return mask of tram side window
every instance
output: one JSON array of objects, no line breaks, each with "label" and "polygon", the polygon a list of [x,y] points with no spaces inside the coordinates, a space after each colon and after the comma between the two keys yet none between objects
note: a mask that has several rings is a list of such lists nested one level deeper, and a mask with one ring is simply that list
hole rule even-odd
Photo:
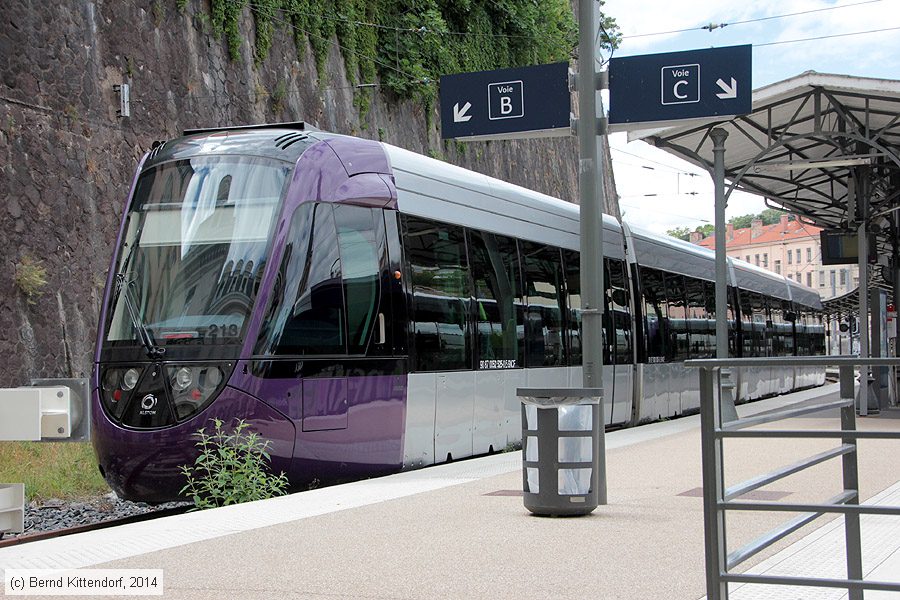
[{"label": "tram side window", "polygon": [[524,263],[528,304],[526,322],[526,366],[532,367],[549,366],[562,366],[566,364],[563,319],[565,305],[563,275],[559,248],[524,241],[521,246]]},{"label": "tram side window", "polygon": [[823,312],[815,311],[811,317],[810,334],[810,351],[811,355],[826,355],[826,341],[824,319]]},{"label": "tram side window", "polygon": [[690,354],[691,358],[712,358],[715,353],[714,337],[715,325],[714,321],[710,321],[706,309],[707,303],[706,292],[707,282],[693,278],[687,277],[685,281],[685,293],[687,301],[690,336],[691,343]]},{"label": "tram side window", "polygon": [[794,347],[793,340],[793,326],[786,318],[786,313],[790,311],[790,302],[774,298],[768,298],[771,318],[771,325],[769,328],[769,334],[772,339],[773,356],[792,356]]},{"label": "tram side window", "polygon": [[[726,319],[728,334],[728,355],[733,358],[739,355],[738,327],[735,315],[739,312],[737,303],[738,295],[736,288],[732,286],[727,286],[726,291],[727,308]],[[716,330],[716,295],[715,282],[705,280],[704,285],[706,296],[706,306],[709,323],[712,348],[711,352],[716,356],[718,340]]]},{"label": "tram side window", "polygon": [[763,357],[769,357],[773,356],[771,337],[766,334],[767,323],[770,321],[765,297],[759,293],[751,294],[753,317],[753,329],[754,341],[759,353],[758,356]]},{"label": "tram side window", "polygon": [[407,217],[405,221],[406,253],[412,279],[415,359],[415,368],[420,371],[460,370],[470,368],[471,351],[468,331],[470,291],[463,228]]},{"label": "tram side window", "polygon": [[797,356],[809,356],[810,354],[808,329],[807,324],[807,317],[806,312],[798,308],[794,324],[795,335],[797,351]]},{"label": "tram side window", "polygon": [[[581,312],[582,306],[580,290],[580,257],[578,252],[565,249],[563,251],[565,270],[567,297],[567,311],[566,320],[568,352],[568,365],[573,366],[582,365],[582,317]],[[604,342],[604,364],[609,364],[608,349]],[[609,339],[604,327],[604,340]]]},{"label": "tram side window", "polygon": [[471,270],[474,278],[476,303],[475,312],[476,334],[476,366],[481,369],[511,368],[524,366],[524,299],[521,291],[517,248],[515,240],[490,233],[470,231],[470,244]]},{"label": "tram side window", "polygon": [[685,287],[685,279],[683,275],[668,273],[665,276],[669,319],[670,335],[669,354],[669,360],[682,361],[689,358],[690,342],[690,335],[687,318],[687,307],[684,293]]},{"label": "tram side window", "polygon": [[668,317],[663,272],[642,266],[640,271],[645,320],[645,337],[648,363],[658,363],[665,362],[667,354],[666,342],[668,327]]},{"label": "tram side window", "polygon": [[753,302],[752,293],[744,290],[739,290],[739,298],[741,318],[742,358],[758,357],[760,349],[757,336],[754,332],[753,323]]},{"label": "tram side window", "polygon": [[628,364],[633,362],[633,351],[632,330],[630,306],[629,289],[626,279],[626,267],[624,261],[612,259],[607,259],[608,278],[606,277],[608,297],[607,313],[612,314],[615,337],[614,342],[615,364]]},{"label": "tram side window", "polygon": [[257,347],[257,354],[339,354],[345,352],[345,340],[344,303],[341,266],[332,205],[307,203],[297,209],[293,218],[282,262],[273,292],[273,299],[267,314]]},{"label": "tram side window", "polygon": [[345,205],[335,205],[334,212],[344,280],[347,315],[348,350],[350,354],[365,352],[372,334],[380,304],[380,283],[379,279],[380,267],[386,260],[379,252],[379,246],[376,236],[376,225],[379,229],[384,226],[381,212],[369,208]]}]

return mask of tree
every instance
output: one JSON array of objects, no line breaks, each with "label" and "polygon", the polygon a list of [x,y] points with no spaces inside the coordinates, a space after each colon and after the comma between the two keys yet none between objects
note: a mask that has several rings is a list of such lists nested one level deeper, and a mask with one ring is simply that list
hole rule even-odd
[{"label": "tree", "polygon": [[758,215],[754,215],[744,215],[736,217],[729,219],[728,223],[733,225],[735,229],[742,229],[750,227],[753,219],[758,217]]},{"label": "tree", "polygon": [[[764,225],[770,225],[778,223],[782,215],[787,214],[787,211],[771,208],[765,210],[758,214],[751,214],[739,216],[731,218],[728,222],[733,225],[735,229],[750,228],[753,220],[758,219],[762,221]],[[789,215],[789,220],[795,220],[795,215]]]},{"label": "tree", "polygon": [[707,224],[699,226],[692,230],[688,227],[677,227],[666,232],[669,236],[684,240],[685,241],[690,241],[690,237],[691,233],[696,232],[700,233],[703,238],[710,236],[714,233],[714,225],[710,224]]},{"label": "tree", "polygon": [[[762,220],[764,225],[770,225],[778,223],[782,215],[788,214],[787,211],[771,208],[763,211],[759,216]],[[793,215],[789,215],[789,221],[793,221],[796,217]]]},{"label": "tree", "polygon": [[698,232],[705,238],[710,236],[715,233],[715,226],[709,223],[704,225],[699,226],[694,230]]},{"label": "tree", "polygon": [[667,235],[689,242],[691,230],[687,227],[677,227],[667,231]]}]

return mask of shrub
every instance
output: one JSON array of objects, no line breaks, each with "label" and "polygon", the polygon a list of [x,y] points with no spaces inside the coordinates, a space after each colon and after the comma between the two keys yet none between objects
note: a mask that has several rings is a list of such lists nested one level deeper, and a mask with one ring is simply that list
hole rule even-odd
[{"label": "shrub", "polygon": [[269,473],[270,456],[267,451],[270,441],[261,439],[257,432],[249,432],[247,423],[240,419],[230,432],[223,429],[224,421],[212,418],[213,432],[208,434],[205,427],[194,433],[200,453],[193,466],[183,465],[181,469],[187,481],[180,493],[193,502],[196,509],[205,509],[269,498],[286,494],[288,481],[284,473],[276,475]]},{"label": "shrub", "polygon": [[21,260],[15,265],[15,282],[18,288],[25,294],[28,304],[35,304],[35,299],[43,293],[43,289],[47,283],[47,273],[41,262],[28,256],[23,256]]}]

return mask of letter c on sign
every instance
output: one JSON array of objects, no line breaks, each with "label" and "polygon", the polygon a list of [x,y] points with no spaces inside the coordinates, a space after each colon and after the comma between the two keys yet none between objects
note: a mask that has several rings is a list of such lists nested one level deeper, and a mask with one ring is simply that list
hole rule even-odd
[{"label": "letter c on sign", "polygon": [[678,90],[679,86],[686,85],[689,83],[685,80],[678,80],[674,85],[673,92],[676,98],[683,99],[687,98],[687,94],[680,94]]}]

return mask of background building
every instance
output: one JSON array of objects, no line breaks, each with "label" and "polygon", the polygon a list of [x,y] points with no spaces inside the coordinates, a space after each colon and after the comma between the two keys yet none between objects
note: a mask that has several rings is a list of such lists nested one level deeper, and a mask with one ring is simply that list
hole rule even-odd
[{"label": "background building", "polygon": [[[818,291],[824,300],[854,290],[858,284],[858,265],[822,265],[820,243],[821,228],[792,219],[789,215],[782,215],[778,223],[766,225],[759,219],[753,220],[750,228],[735,229],[731,223],[726,226],[726,249],[728,256],[743,260],[794,280]],[[691,242],[715,250],[715,235],[700,239],[700,233],[691,233]]]}]

